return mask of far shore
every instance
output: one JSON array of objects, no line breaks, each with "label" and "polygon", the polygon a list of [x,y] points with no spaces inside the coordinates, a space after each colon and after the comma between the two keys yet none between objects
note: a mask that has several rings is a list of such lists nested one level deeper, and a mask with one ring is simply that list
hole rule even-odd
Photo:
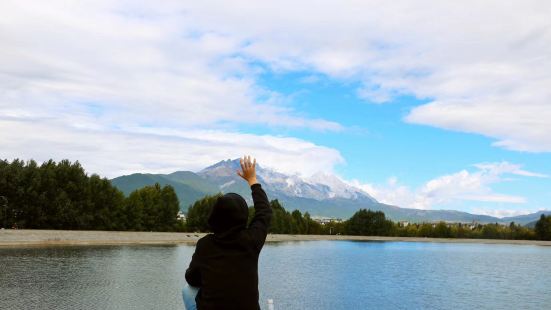
[{"label": "far shore", "polygon": [[[142,232],[96,231],[56,230],[17,230],[5,229],[0,231],[0,247],[55,246],[84,245],[126,245],[179,244],[194,244],[206,233],[186,233]],[[266,241],[273,242],[312,241],[333,240],[366,241],[407,242],[463,243],[500,244],[551,246],[551,241],[519,240],[484,239],[431,238],[405,237],[354,236],[338,235],[301,235],[279,234],[269,234]]]}]

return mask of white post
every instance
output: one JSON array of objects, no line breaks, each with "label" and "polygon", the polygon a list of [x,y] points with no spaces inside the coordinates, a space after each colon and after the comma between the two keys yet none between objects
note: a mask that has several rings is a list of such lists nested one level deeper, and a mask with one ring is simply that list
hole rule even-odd
[{"label": "white post", "polygon": [[273,299],[268,299],[268,310],[274,310],[274,308]]}]

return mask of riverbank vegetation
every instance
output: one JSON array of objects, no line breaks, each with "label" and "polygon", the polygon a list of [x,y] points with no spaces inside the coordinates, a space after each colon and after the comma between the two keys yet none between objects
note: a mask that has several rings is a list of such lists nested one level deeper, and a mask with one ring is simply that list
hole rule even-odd
[{"label": "riverbank vegetation", "polygon": [[[213,205],[221,194],[208,195],[198,200],[188,208],[186,222],[179,220],[179,199],[171,186],[150,185],[136,190],[127,197],[107,179],[94,175],[88,176],[78,162],[72,163],[66,159],[58,163],[51,160],[39,165],[34,161],[25,162],[20,160],[10,162],[3,160],[0,164],[0,196],[5,198],[0,199],[0,226],[36,229],[111,230],[146,231],[174,231],[209,232],[207,220]],[[269,233],[280,234],[359,235],[407,237],[460,238],[551,240],[551,216],[542,215],[535,225],[535,230],[512,222],[506,225],[495,223],[485,224],[475,223],[422,223],[394,222],[386,218],[384,212],[360,209],[347,221],[327,221],[321,222],[314,220],[308,212],[302,213],[298,210],[287,211],[277,199],[270,202],[273,212],[272,224]],[[249,219],[254,215],[254,207],[249,209]]]}]

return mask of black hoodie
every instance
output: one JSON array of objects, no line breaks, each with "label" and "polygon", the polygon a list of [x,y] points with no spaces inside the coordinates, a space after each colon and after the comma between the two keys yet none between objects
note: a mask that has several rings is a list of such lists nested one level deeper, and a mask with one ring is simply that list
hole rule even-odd
[{"label": "black hoodie", "polygon": [[186,271],[185,277],[189,285],[199,287],[196,301],[198,309],[259,309],[258,276],[258,258],[265,241],[270,223],[272,213],[267,196],[260,184],[256,183],[251,186],[255,212],[254,217],[247,229],[248,209],[246,202],[240,195],[233,193],[226,194],[218,199],[208,220],[209,225],[214,233],[206,235],[198,241],[188,269]]}]

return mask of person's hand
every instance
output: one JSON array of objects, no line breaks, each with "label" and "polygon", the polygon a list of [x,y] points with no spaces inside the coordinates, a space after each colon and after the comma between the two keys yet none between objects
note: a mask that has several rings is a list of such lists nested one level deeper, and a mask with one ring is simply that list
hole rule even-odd
[{"label": "person's hand", "polygon": [[250,186],[251,186],[256,183],[258,183],[256,177],[255,164],[256,166],[256,160],[255,158],[253,162],[251,162],[251,157],[249,156],[244,156],[244,157],[240,159],[240,162],[242,171],[237,170],[237,174],[247,181],[249,185]]}]

